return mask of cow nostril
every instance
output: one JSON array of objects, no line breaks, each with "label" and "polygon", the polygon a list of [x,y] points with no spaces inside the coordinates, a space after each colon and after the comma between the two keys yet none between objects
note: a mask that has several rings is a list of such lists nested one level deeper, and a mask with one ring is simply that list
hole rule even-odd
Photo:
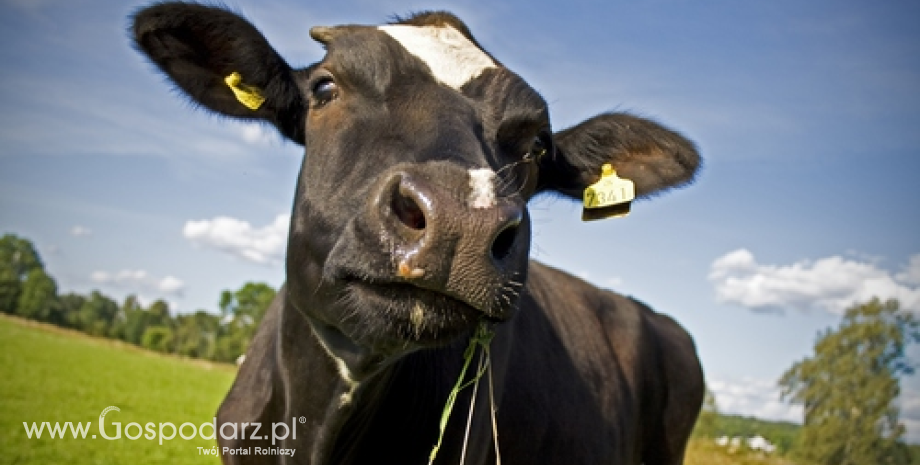
[{"label": "cow nostril", "polygon": [[495,237],[490,250],[492,258],[499,261],[507,257],[510,253],[515,242],[519,227],[520,222],[516,221],[507,226]]},{"label": "cow nostril", "polygon": [[400,189],[396,189],[392,197],[391,208],[400,222],[411,229],[419,231],[425,229],[426,225],[426,220],[423,212],[416,201],[412,198],[403,194]]}]

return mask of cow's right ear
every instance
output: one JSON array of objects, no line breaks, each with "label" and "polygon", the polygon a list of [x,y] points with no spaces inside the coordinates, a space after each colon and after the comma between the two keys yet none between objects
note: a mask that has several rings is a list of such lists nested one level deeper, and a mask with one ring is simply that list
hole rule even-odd
[{"label": "cow's right ear", "polygon": [[647,198],[669,189],[686,185],[692,182],[701,164],[701,160],[694,143],[675,132],[653,121],[622,113],[609,113],[599,115],[554,135],[555,151],[541,161],[538,191],[554,191],[581,201],[585,188],[600,180],[603,164],[610,164],[620,176],[632,180],[635,186],[635,195],[639,198]]},{"label": "cow's right ear", "polygon": [[187,95],[196,103],[219,114],[246,120],[260,120],[272,123],[286,137],[302,145],[304,141],[305,100],[295,80],[295,72],[271,46],[262,34],[249,22],[235,13],[219,8],[196,4],[169,2],[156,4],[140,10],[134,15],[131,30],[137,49],[143,53]]}]

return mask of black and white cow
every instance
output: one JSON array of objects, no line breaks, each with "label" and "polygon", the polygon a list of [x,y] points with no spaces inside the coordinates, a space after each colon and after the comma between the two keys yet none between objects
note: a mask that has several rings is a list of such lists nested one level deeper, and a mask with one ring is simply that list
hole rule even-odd
[{"label": "black and white cow", "polygon": [[[565,273],[529,259],[531,226],[526,203],[541,193],[551,192],[578,199],[609,162],[621,176],[632,179],[639,198],[691,182],[700,162],[695,146],[682,136],[651,121],[620,113],[601,114],[565,131],[552,133],[546,102],[527,83],[482,49],[461,20],[445,12],[425,12],[382,26],[315,27],[310,35],[327,49],[323,60],[300,70],[291,68],[248,21],[220,7],[168,2],[140,10],[132,19],[135,45],[194,102],[221,115],[269,123],[306,150],[295,196],[287,250],[287,281],[272,304],[218,414],[218,425],[231,424],[248,431],[241,435],[222,428],[218,441],[235,452],[222,458],[228,463],[425,464],[439,435],[439,423],[448,394],[459,376],[468,340],[482,321],[494,331],[487,385],[461,390],[434,463],[502,464],[679,464],[703,399],[703,378],[692,339],[676,322],[633,299],[595,287]],[[291,434],[269,434],[273,422],[295,427]],[[295,457],[273,455],[294,448]]]}]

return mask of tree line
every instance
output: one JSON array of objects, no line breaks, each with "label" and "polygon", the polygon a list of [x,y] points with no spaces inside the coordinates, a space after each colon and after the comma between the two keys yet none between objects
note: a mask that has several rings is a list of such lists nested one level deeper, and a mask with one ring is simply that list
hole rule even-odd
[{"label": "tree line", "polygon": [[145,306],[135,295],[129,295],[120,303],[96,290],[86,295],[71,292],[60,294],[54,279],[45,269],[42,260],[30,241],[8,233],[0,239],[0,312],[76,330],[95,336],[117,339],[155,351],[222,362],[232,362],[245,352],[265,312],[277,291],[267,284],[250,282],[235,291],[225,289],[219,297],[220,314],[200,310],[189,314],[172,314],[167,302],[159,299]]}]

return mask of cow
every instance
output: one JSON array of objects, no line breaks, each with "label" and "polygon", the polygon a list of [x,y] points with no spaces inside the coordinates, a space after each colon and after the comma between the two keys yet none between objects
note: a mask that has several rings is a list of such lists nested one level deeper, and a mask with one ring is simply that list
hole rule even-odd
[{"label": "cow", "polygon": [[194,104],[229,118],[266,123],[305,150],[294,199],[286,256],[286,281],[268,310],[215,420],[224,463],[392,464],[680,464],[702,402],[705,384],[693,340],[678,323],[637,300],[609,291],[530,259],[531,229],[528,201],[543,193],[581,200],[585,189],[599,180],[605,163],[633,184],[638,199],[692,183],[702,161],[693,142],[654,121],[624,113],[603,113],[562,131],[552,132],[547,104],[534,89],[485,50],[459,18],[445,11],[419,12],[380,26],[348,25],[311,28],[310,35],[326,49],[322,61],[293,69],[248,20],[224,7],[166,1],[136,11],[129,30],[135,46]]}]

